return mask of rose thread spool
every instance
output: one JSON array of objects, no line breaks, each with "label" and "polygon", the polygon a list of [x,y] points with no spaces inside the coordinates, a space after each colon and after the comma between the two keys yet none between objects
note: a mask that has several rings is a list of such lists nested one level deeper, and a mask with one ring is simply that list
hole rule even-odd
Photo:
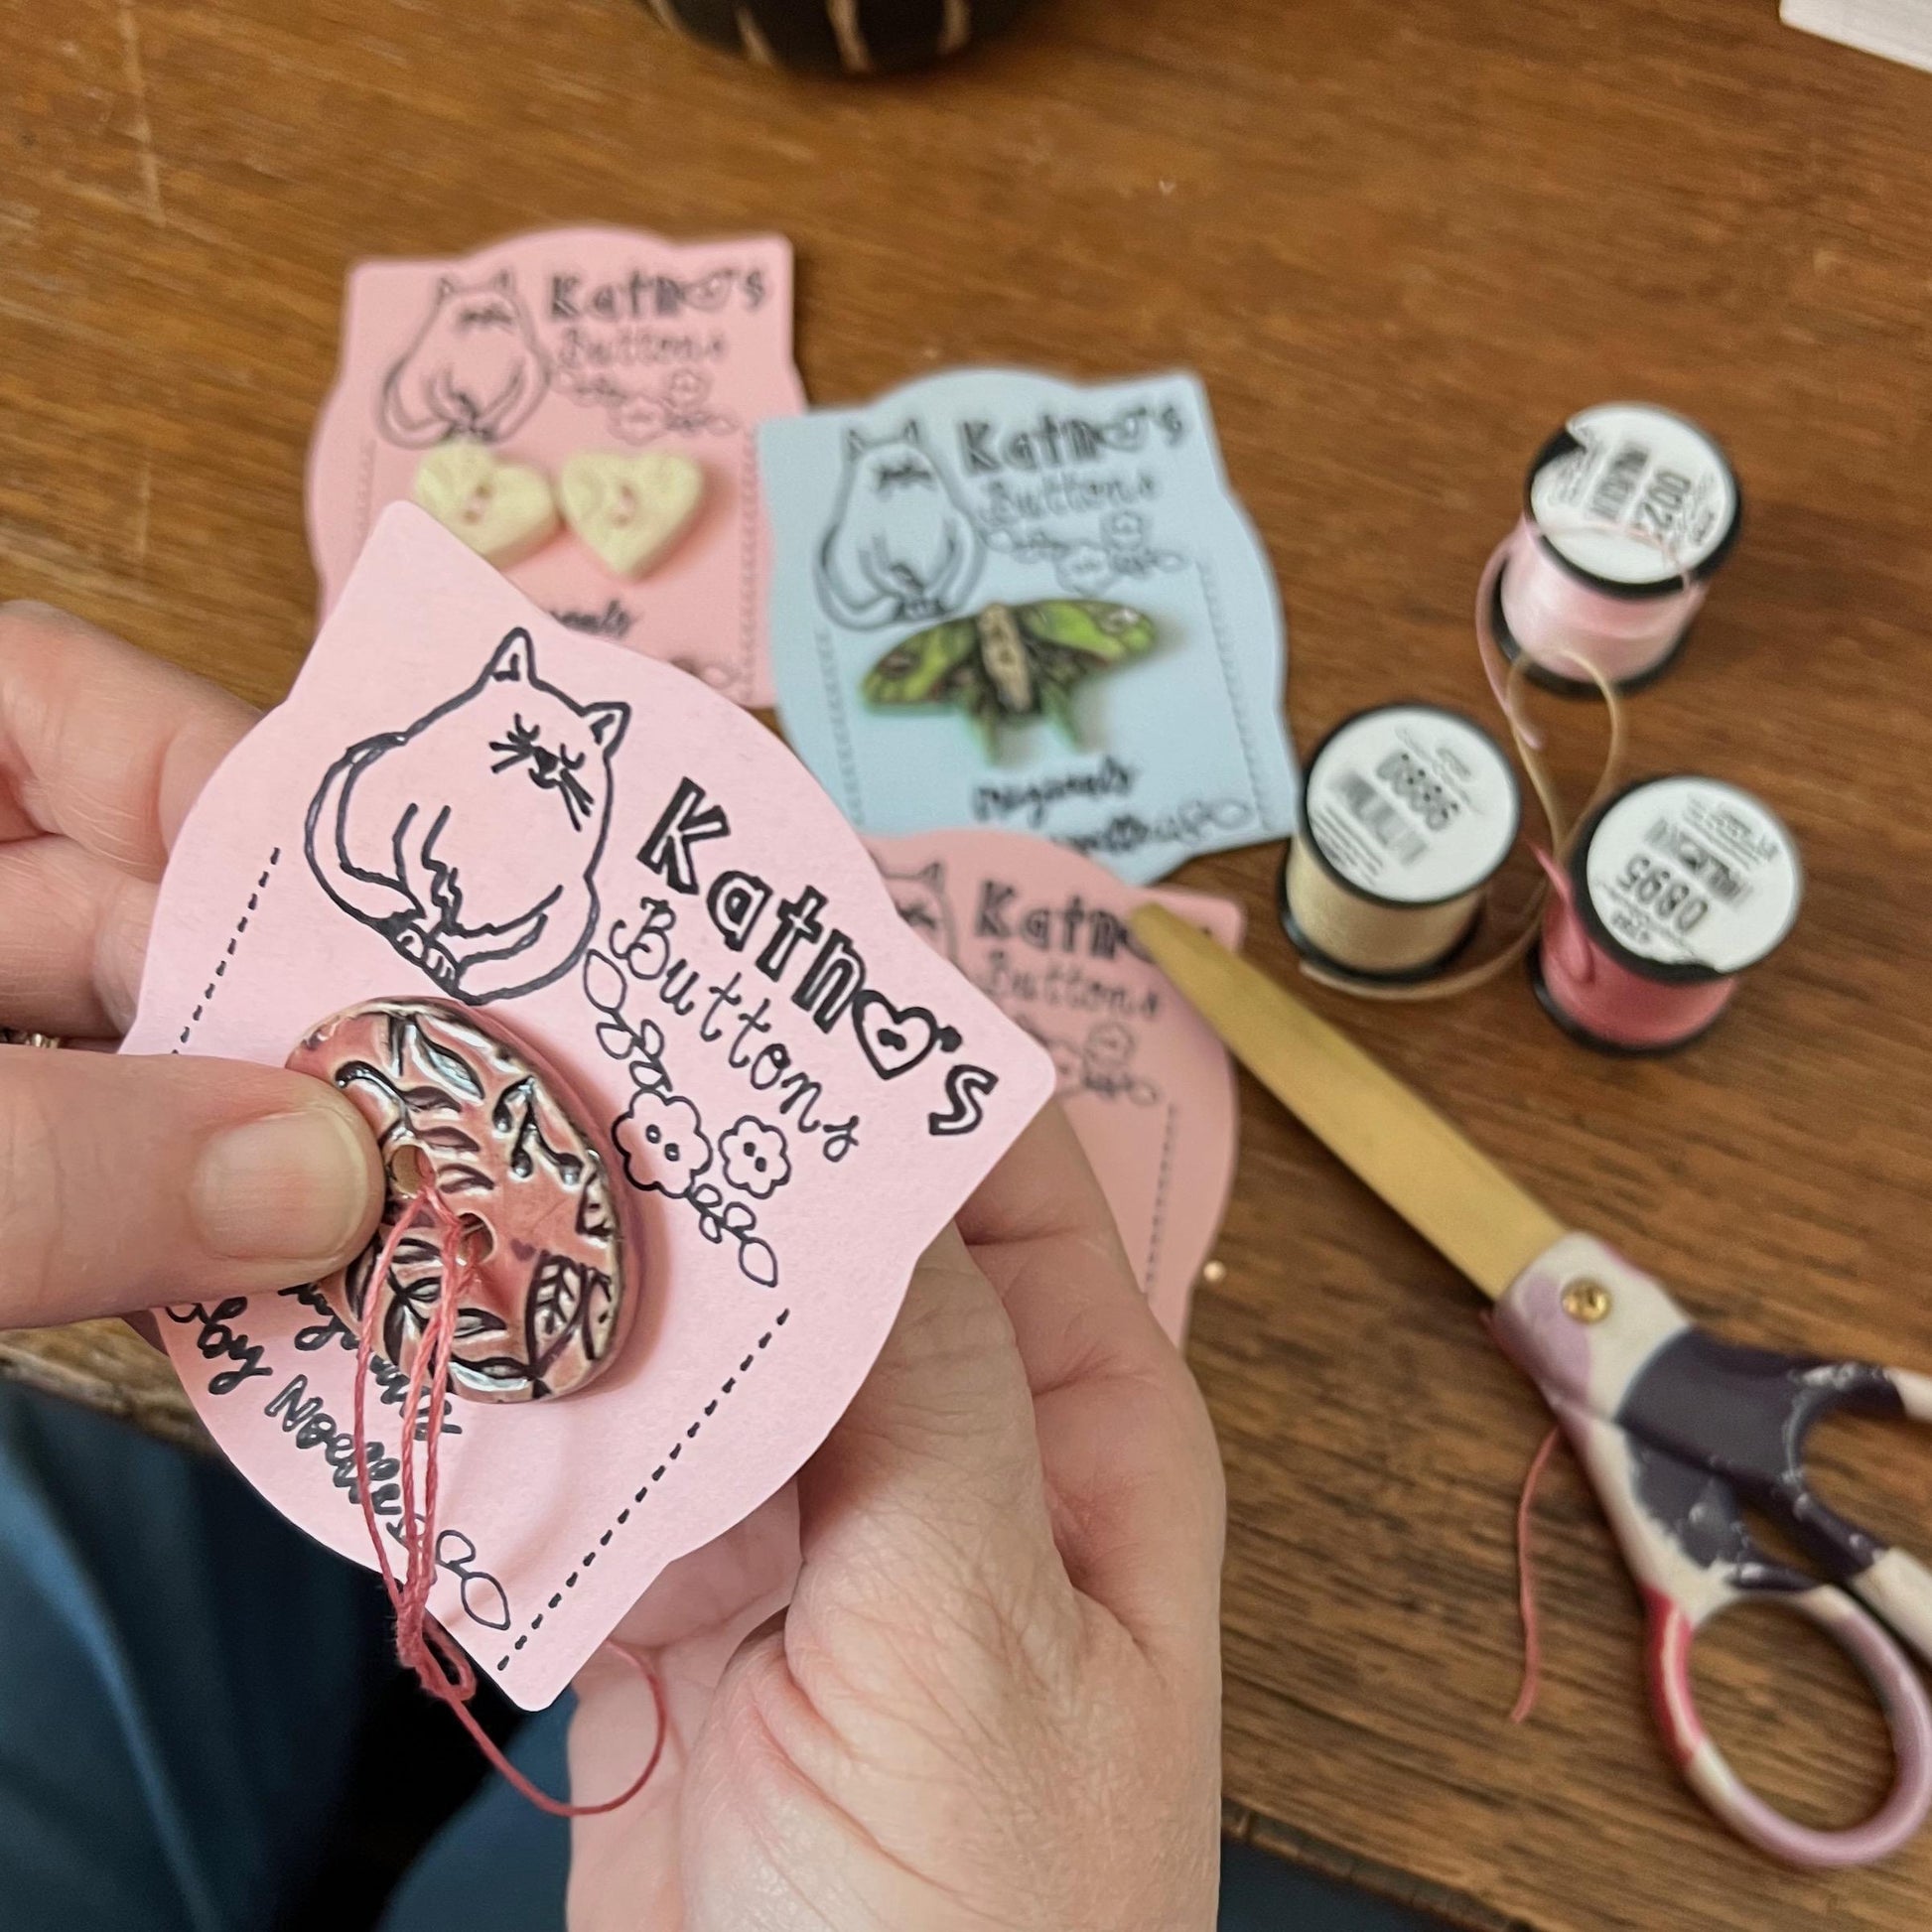
[{"label": "rose thread spool", "polygon": [[1546,1011],[1570,1035],[1598,1050],[1625,1055],[1662,1054],[1688,1045],[1708,1032],[1731,1003],[1741,976],[1775,950],[1794,924],[1804,891],[1801,863],[1791,834],[1770,810],[1747,792],[1720,780],[1677,774],[1627,786],[1585,822],[1565,864],[1544,860],[1552,884],[1539,945],[1529,958],[1533,985]]},{"label": "rose thread spool", "polygon": [[1652,404],[1610,403],[1584,410],[1546,442],[1529,466],[1523,516],[1492,559],[1485,621],[1505,665],[1524,658],[1526,672],[1544,687],[1566,696],[1598,696],[1588,666],[1620,692],[1631,693],[1661,676],[1675,659],[1739,529],[1741,499],[1734,474],[1720,444],[1696,424]]},{"label": "rose thread spool", "polygon": [[1402,702],[1358,713],[1331,730],[1309,760],[1299,830],[1287,848],[1278,883],[1278,908],[1285,932],[1311,966],[1339,981],[1370,987],[1417,984],[1435,977],[1461,951],[1479,922],[1488,888],[1515,842],[1521,818],[1521,795],[1508,759],[1489,734],[1459,714],[1432,705]]}]

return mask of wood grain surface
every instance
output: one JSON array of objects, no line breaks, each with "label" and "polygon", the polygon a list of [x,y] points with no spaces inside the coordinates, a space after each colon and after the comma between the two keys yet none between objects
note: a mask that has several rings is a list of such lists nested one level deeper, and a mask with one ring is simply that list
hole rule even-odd
[{"label": "wood grain surface", "polygon": [[[1633,712],[1640,767],[1703,767],[1762,792],[1797,831],[1811,876],[1802,925],[1708,1043],[1665,1062],[1597,1059],[1559,1036],[1514,976],[1453,1007],[1388,1010],[1318,999],[1563,1213],[1611,1235],[1735,1333],[1932,1366],[1926,1197],[1932,1176],[1932,779],[1925,715],[1932,601],[1932,79],[1779,28],[1772,0],[1044,0],[1009,35],[929,77],[853,85],[787,81],[674,38],[629,0],[4,0],[0,28],[0,591],[60,601],[263,702],[284,690],[311,632],[314,598],[301,517],[303,449],[333,369],[344,269],[358,255],[457,251],[523,225],[602,218],[689,234],[779,227],[801,251],[800,361],[817,400],[846,400],[952,361],[1028,362],[1098,377],[1187,363],[1207,379],[1233,475],[1272,549],[1293,622],[1291,713],[1302,743],[1356,706],[1403,695],[1480,707],[1467,611],[1481,560],[1514,514],[1524,459],[1572,407],[1635,393],[1697,415],[1727,441],[1747,492],[1747,528],[1680,667]],[[1540,1518],[1550,1658],[1542,1711],[1516,1730],[1511,1506],[1544,1416],[1483,1335],[1474,1295],[1250,1085],[1239,1190],[1190,1343],[1229,1465],[1226,1785],[1233,1821],[1265,1842],[1486,1925],[1699,1932],[1822,1926],[1902,1932],[1932,1920],[1932,1836],[1883,1869],[1825,1877],[1783,1872],[1724,1837],[1677,1784],[1642,1706],[1637,1606],[1579,1476],[1560,1460]],[[1700,1670],[1721,1735],[1769,1792],[1811,1817],[1847,1818],[1884,1772],[1877,1729],[1836,1660],[1800,1634],[1741,1625]],[[1842,1498],[1890,1533],[1932,1547],[1932,1458],[1908,1430],[1861,1427],[1831,1444]],[[1291,969],[1271,913],[1271,850],[1197,864],[1182,879],[1247,899],[1257,958]],[[1558,707],[1559,762],[1587,775],[1597,716]]]}]

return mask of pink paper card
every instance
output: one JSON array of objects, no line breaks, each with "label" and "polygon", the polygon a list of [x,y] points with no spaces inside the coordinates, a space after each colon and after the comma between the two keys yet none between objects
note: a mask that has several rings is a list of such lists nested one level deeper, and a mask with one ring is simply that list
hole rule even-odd
[{"label": "pink paper card", "polygon": [[566,460],[583,453],[640,459],[653,466],[664,453],[696,461],[703,481],[695,516],[644,575],[634,575],[607,540],[582,536],[568,520],[504,567],[514,584],[562,622],[679,665],[743,705],[772,703],[764,630],[768,554],[753,438],[759,422],[800,411],[804,395],[792,357],[792,267],[789,243],[775,234],[679,243],[641,230],[582,227],[523,233],[458,259],[364,261],[348,277],[340,377],[320,416],[308,472],[308,523],[326,611],[332,609],[383,506],[414,496],[423,465],[454,442],[475,443],[517,471],[524,495],[558,492]]},{"label": "pink paper card", "polygon": [[1101,1181],[1142,1287],[1163,1326],[1177,1343],[1183,1338],[1193,1283],[1212,1248],[1232,1185],[1237,1148],[1238,1103],[1233,1068],[1217,1037],[1133,940],[1127,919],[1144,901],[1159,900],[1233,948],[1245,927],[1241,907],[1227,899],[1186,892],[1138,890],[1057,843],[1010,831],[952,831],[869,842],[902,918],[1051,1053],[1062,1105]]},{"label": "pink paper card", "polygon": [[[439,1429],[444,1490],[432,1611],[515,1701],[532,1708],[552,1700],[668,1563],[729,1530],[793,1475],[842,1412],[884,1342],[916,1257],[1052,1091],[1049,1058],[904,927],[865,849],[803,767],[757,720],[672,668],[556,623],[419,509],[385,511],[290,694],[221,765],[191,817],[166,874],[130,1051],[207,1053],[279,1064],[324,1018],[368,1000],[438,998],[465,1006],[553,1068],[606,1152],[611,1197],[627,1236],[635,1319],[599,1379],[567,1398],[507,1403],[450,1398]],[[350,1438],[355,1336],[316,1290],[171,1310],[163,1325],[177,1369],[218,1444],[277,1508],[344,1555],[370,1563]],[[373,1501],[393,1529],[402,1384],[379,1360],[368,1390]],[[557,1151],[520,1138],[508,1158],[554,1159]]]}]

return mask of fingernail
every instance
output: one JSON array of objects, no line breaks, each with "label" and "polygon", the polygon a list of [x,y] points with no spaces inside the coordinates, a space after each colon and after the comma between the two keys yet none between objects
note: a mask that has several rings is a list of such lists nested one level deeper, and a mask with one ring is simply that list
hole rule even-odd
[{"label": "fingernail", "polygon": [[204,1239],[213,1254],[236,1259],[321,1261],[342,1255],[361,1227],[370,1205],[371,1164],[351,1124],[331,1108],[313,1107],[224,1130],[208,1140],[193,1177],[191,1202]]}]

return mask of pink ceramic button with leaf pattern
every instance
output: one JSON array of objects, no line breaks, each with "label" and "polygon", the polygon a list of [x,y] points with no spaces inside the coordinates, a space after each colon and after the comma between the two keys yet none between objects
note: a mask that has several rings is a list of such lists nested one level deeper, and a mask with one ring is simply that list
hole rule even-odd
[{"label": "pink ceramic button with leaf pattern", "polygon": [[348,1267],[319,1285],[340,1319],[359,1330],[370,1292],[381,1297],[379,1351],[407,1371],[443,1291],[444,1257],[431,1228],[403,1236],[384,1283],[370,1282],[381,1251],[420,1187],[433,1184],[465,1224],[469,1282],[456,1322],[450,1386],[460,1395],[503,1403],[565,1395],[597,1378],[614,1353],[625,1322],[624,1247],[605,1161],[551,1079],[521,1049],[451,1003],[419,999],[366,1003],[327,1020],[304,1038],[287,1064],[339,1087],[370,1122],[390,1178],[382,1222],[370,1243]]}]

